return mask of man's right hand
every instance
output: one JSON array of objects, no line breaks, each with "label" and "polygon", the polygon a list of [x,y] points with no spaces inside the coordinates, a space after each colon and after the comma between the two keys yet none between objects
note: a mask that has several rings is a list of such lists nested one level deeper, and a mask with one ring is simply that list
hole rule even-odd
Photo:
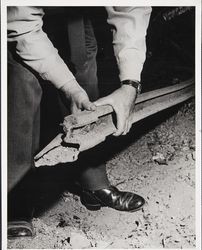
[{"label": "man's right hand", "polygon": [[64,85],[61,89],[63,92],[66,98],[70,101],[71,105],[71,107],[70,108],[72,113],[78,113],[79,111],[86,110],[93,111],[96,109],[96,105],[90,101],[87,94],[83,88],[78,84],[76,80],[72,80]]}]

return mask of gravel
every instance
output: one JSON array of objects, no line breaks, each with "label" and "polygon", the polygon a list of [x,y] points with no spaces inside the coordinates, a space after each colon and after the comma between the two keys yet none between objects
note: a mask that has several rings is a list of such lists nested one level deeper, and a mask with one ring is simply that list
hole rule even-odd
[{"label": "gravel", "polygon": [[[8,240],[8,248],[49,249],[102,248],[111,249],[124,248],[122,249],[135,248],[194,248],[196,243],[195,228],[195,119],[194,100],[190,100],[176,109],[169,115],[160,120],[153,128],[148,128],[144,131],[138,134],[135,127],[126,137],[115,140],[114,145],[112,141],[113,154],[107,161],[107,170],[111,183],[121,189],[136,192],[145,198],[146,203],[142,210],[134,213],[129,213],[116,211],[110,208],[102,208],[98,211],[89,211],[81,204],[77,195],[65,191],[57,202],[43,213],[34,219],[33,223],[36,230],[36,236],[32,239]],[[158,115],[164,117],[164,112]],[[144,124],[147,120],[141,122]]]}]

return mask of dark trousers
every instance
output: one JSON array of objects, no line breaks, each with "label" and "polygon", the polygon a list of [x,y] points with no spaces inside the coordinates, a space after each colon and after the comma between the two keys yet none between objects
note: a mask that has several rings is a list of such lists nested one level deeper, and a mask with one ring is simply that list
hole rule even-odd
[{"label": "dark trousers", "polygon": [[8,55],[8,190],[12,189],[34,165],[33,159],[34,155],[38,149],[39,145],[40,129],[40,105],[42,93],[41,87],[37,79],[32,72],[27,69],[14,59],[12,53],[9,52]]},{"label": "dark trousers", "polygon": [[[85,15],[83,16],[78,15],[75,19],[71,20],[68,24],[69,45],[70,49],[71,61],[75,67],[76,72],[75,76],[79,84],[84,88],[88,95],[90,100],[93,101],[97,100],[99,96],[98,84],[97,73],[97,65],[96,61],[97,49],[97,44],[91,22]],[[101,163],[103,158],[102,153],[102,149],[99,147],[91,152],[85,152],[79,160],[77,166],[79,174],[78,174],[81,185],[85,188],[93,190],[107,187],[109,183],[106,173],[106,167],[104,163]],[[78,47],[84,48],[78,51]],[[77,41],[77,43],[74,42]]]},{"label": "dark trousers", "polygon": [[[32,72],[16,60],[10,51],[8,54],[8,189],[10,190],[32,169],[34,165],[33,157],[39,147],[40,129],[40,106],[42,91],[39,81]],[[97,99],[98,95],[96,59],[96,43],[92,28],[89,22],[85,22],[86,60],[84,64],[76,68],[76,77],[81,86],[86,90],[89,95],[91,100]],[[83,187],[91,189],[97,189],[106,187],[108,184],[108,180],[106,174],[105,164],[96,163],[93,158],[93,154],[89,156],[84,156],[83,161],[78,162],[78,173],[80,181]]]},{"label": "dark trousers", "polygon": [[34,180],[34,164],[33,157],[39,147],[40,127],[40,105],[42,93],[41,87],[36,77],[27,69],[14,59],[12,53],[8,51],[8,192],[8,220],[18,220],[22,218],[28,218],[31,216],[32,208],[31,202],[34,198],[35,193],[31,188],[35,189],[33,184]]}]

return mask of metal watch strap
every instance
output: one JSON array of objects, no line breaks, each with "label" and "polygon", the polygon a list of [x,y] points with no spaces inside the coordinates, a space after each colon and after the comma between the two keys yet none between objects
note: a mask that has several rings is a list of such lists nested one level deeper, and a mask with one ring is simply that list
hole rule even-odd
[{"label": "metal watch strap", "polygon": [[139,81],[129,80],[125,80],[121,82],[123,86],[124,85],[128,85],[134,87],[137,91],[138,94],[142,93],[141,92],[142,86],[140,82]]}]

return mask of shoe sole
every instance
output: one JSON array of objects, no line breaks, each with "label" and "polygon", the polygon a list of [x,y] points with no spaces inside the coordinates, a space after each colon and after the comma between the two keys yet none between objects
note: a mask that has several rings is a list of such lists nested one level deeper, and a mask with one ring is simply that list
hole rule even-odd
[{"label": "shoe sole", "polygon": [[141,207],[131,210],[119,210],[112,207],[106,205],[96,204],[88,204],[83,201],[80,202],[87,208],[87,209],[92,211],[96,211],[101,209],[101,207],[106,207],[114,209],[118,211],[125,212],[135,212],[141,210],[142,208],[145,204],[145,202]]},{"label": "shoe sole", "polygon": [[99,204],[89,204],[85,203],[82,199],[81,201],[82,205],[84,205],[88,210],[95,211],[100,210],[102,206]]}]

